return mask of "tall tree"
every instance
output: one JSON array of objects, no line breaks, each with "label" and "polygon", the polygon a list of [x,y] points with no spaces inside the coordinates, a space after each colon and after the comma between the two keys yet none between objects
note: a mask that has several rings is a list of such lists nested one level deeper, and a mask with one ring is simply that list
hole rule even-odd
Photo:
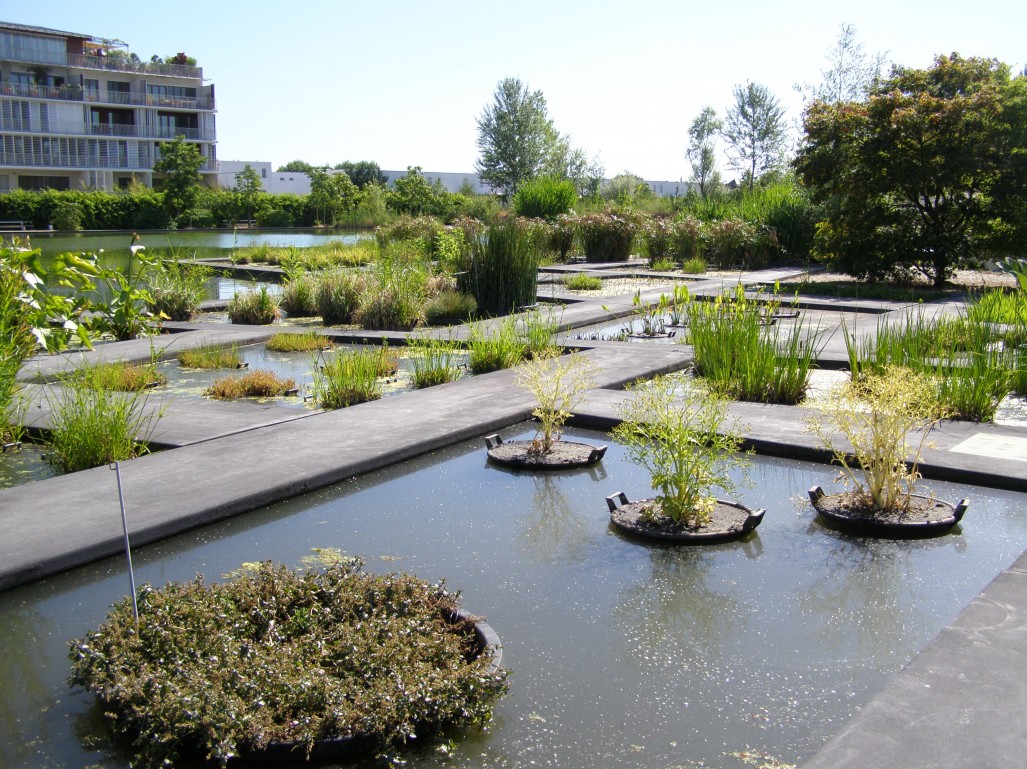
[{"label": "tall tree", "polygon": [[200,169],[204,167],[206,161],[196,145],[185,141],[184,137],[178,136],[171,142],[164,142],[159,145],[160,158],[154,163],[153,171],[164,176],[160,181],[160,188],[164,195],[164,206],[175,218],[195,204],[201,182]]},{"label": "tall tree", "polygon": [[246,219],[252,219],[263,189],[263,185],[260,175],[247,163],[242,170],[235,175],[235,188],[239,195]]},{"label": "tall tree", "polygon": [[879,53],[872,55],[865,54],[862,43],[857,40],[855,27],[850,24],[842,24],[837,42],[825,55],[829,66],[821,70],[822,80],[818,85],[807,84],[795,86],[807,101],[821,101],[831,103],[865,100],[871,89],[879,82],[887,55]]},{"label": "tall tree", "polygon": [[345,173],[333,173],[326,167],[312,168],[309,174],[311,181],[311,191],[309,195],[309,203],[314,208],[316,220],[334,226],[339,216],[355,207],[360,192]]},{"label": "tall tree", "polygon": [[480,177],[493,188],[511,196],[523,181],[538,175],[550,156],[553,144],[558,140],[558,135],[548,117],[546,102],[541,91],[532,91],[517,78],[505,78],[499,82],[493,96],[493,100],[477,118],[479,159],[476,164],[476,170]]},{"label": "tall tree", "polygon": [[723,122],[718,117],[715,109],[707,105],[693,121],[689,129],[689,145],[685,155],[691,164],[693,175],[692,182],[698,185],[700,196],[706,198],[720,183],[720,175],[717,169],[716,140],[723,128]]},{"label": "tall tree", "polygon": [[368,184],[373,182],[382,185],[387,185],[388,177],[383,173],[377,163],[369,161],[363,161],[355,162],[345,161],[335,165],[335,169],[344,171],[358,188],[362,191]]},{"label": "tall tree", "polygon": [[276,170],[279,172],[296,172],[309,173],[314,168],[311,164],[301,160],[293,160],[281,166]]},{"label": "tall tree", "polygon": [[941,286],[960,263],[1006,249],[1023,251],[1023,239],[1007,237],[1017,229],[1027,192],[1027,150],[1022,122],[1022,84],[1010,80],[1008,67],[992,59],[937,56],[931,69],[894,68],[891,75],[872,90],[867,102],[811,103],[804,115],[805,136],[795,166],[816,202],[825,205],[829,217],[818,231],[818,249],[832,258],[839,269],[855,276],[873,279],[919,271]]},{"label": "tall tree", "polygon": [[723,136],[729,145],[728,162],[747,179],[749,190],[753,189],[758,176],[782,165],[788,142],[784,108],[767,87],[758,83],[747,82],[745,86],[737,85],[734,89],[734,104],[727,110]]}]

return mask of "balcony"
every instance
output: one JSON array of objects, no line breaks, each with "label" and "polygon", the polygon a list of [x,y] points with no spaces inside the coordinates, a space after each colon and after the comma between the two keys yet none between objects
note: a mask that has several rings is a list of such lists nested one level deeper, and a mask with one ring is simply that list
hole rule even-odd
[{"label": "balcony", "polygon": [[[116,169],[146,172],[153,170],[150,165],[139,162],[131,163],[128,157],[91,155],[84,157],[80,155],[62,155],[58,156],[23,152],[5,152],[0,149],[0,167],[62,168],[73,169]],[[213,172],[210,161],[205,158],[201,172]]]},{"label": "balcony", "polygon": [[175,97],[161,97],[144,94],[95,90],[84,90],[78,85],[68,85],[55,87],[2,83],[0,87],[0,95],[57,100],[80,101],[140,106],[155,106],[194,110],[213,111],[215,107],[215,99],[208,97],[187,98]]},{"label": "balcony", "polygon": [[194,128],[112,124],[61,123],[51,120],[45,125],[27,125],[9,120],[2,120],[0,124],[0,131],[15,133],[82,136],[102,136],[114,138],[134,138],[170,141],[179,136],[195,141],[214,141],[216,137],[215,130]]},{"label": "balcony", "polygon": [[0,60],[14,61],[55,66],[146,74],[197,79],[202,79],[202,67],[171,64],[161,64],[139,61],[132,61],[122,55],[106,56],[99,56],[87,54],[56,54],[52,55],[15,49],[5,46],[0,49]]}]

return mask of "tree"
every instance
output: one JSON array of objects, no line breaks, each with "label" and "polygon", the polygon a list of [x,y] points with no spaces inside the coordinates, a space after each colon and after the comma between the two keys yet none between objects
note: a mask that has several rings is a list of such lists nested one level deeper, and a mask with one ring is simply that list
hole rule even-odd
[{"label": "tree", "polygon": [[309,173],[314,167],[310,164],[301,160],[293,160],[281,166],[276,170],[279,172],[296,172]]},{"label": "tree", "polygon": [[164,142],[159,145],[160,158],[155,162],[153,168],[154,172],[165,175],[159,186],[164,194],[164,205],[171,214],[176,217],[186,210],[194,206],[201,181],[200,170],[206,162],[197,145],[186,142],[183,136],[178,136],[171,142]]},{"label": "tree", "polygon": [[573,181],[579,196],[596,196],[606,173],[597,155],[590,160],[583,149],[572,147],[570,135],[556,135],[551,143],[546,161],[540,174]]},{"label": "tree", "polygon": [[406,176],[396,179],[387,197],[387,205],[396,211],[413,215],[423,215],[446,216],[449,206],[449,195],[438,180],[433,184],[429,183],[422,174],[420,166],[408,167]]},{"label": "tree", "polygon": [[311,191],[309,195],[309,203],[314,209],[316,219],[324,224],[335,225],[339,216],[355,207],[359,192],[346,173],[331,174],[329,167],[312,168],[308,174],[311,180]]},{"label": "tree", "polygon": [[731,167],[741,172],[752,190],[759,175],[781,165],[787,144],[787,130],[784,116],[785,110],[765,85],[747,82],[745,86],[738,85],[733,89],[735,104],[728,109],[723,134],[730,147],[729,160]]},{"label": "tree", "polygon": [[885,54],[880,53],[870,56],[864,53],[862,44],[856,41],[856,28],[850,24],[842,24],[836,45],[827,53],[828,68],[821,70],[822,82],[815,86],[808,83],[804,85],[797,85],[796,90],[803,94],[805,101],[820,101],[830,103],[865,100],[871,89],[879,82],[886,58]]},{"label": "tree", "polygon": [[720,174],[716,167],[716,140],[723,128],[723,122],[718,118],[714,108],[707,105],[693,121],[689,130],[689,145],[685,155],[691,164],[693,175],[692,182],[698,185],[700,196],[706,198],[714,188],[720,186]]},{"label": "tree", "polygon": [[817,250],[832,258],[837,268],[854,276],[876,280],[917,270],[942,286],[957,265],[977,258],[1023,248],[1021,217],[1027,195],[1027,147],[1023,125],[1025,91],[1022,77],[1011,82],[1008,67],[992,59],[952,57],[938,56],[930,69],[893,68],[891,76],[872,89],[868,101],[812,102],[804,114],[805,135],[795,166],[816,203],[824,204],[828,219],[819,226]]},{"label": "tree", "polygon": [[350,162],[345,160],[344,162],[336,164],[335,169],[344,171],[358,188],[362,191],[368,184],[373,182],[385,186],[388,182],[388,177],[383,173],[377,163],[369,161]]},{"label": "tree", "polygon": [[263,189],[263,185],[260,175],[247,163],[243,169],[235,175],[235,187],[240,197],[246,219],[252,219]]},{"label": "tree", "polygon": [[546,101],[541,91],[531,91],[518,78],[506,78],[500,81],[494,93],[493,101],[477,118],[479,158],[475,169],[483,181],[506,195],[512,195],[522,182],[539,174],[550,157],[554,144],[559,138],[547,113]]}]

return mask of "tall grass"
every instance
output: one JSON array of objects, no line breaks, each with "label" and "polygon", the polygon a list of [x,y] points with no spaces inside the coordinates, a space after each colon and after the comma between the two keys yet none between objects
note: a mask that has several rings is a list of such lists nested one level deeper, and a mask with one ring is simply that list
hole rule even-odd
[{"label": "tall grass", "polygon": [[357,307],[359,298],[364,289],[366,282],[364,276],[347,270],[337,269],[320,273],[316,295],[317,307],[325,325],[346,325],[353,322],[353,315]]},{"label": "tall grass", "polygon": [[512,367],[521,361],[525,355],[526,345],[519,333],[515,319],[508,317],[492,324],[481,322],[470,324],[468,341],[469,353],[469,365],[473,373],[480,374]]},{"label": "tall grass", "polygon": [[200,304],[206,297],[206,283],[213,271],[206,267],[183,265],[174,257],[159,261],[155,269],[148,273],[149,310],[158,316],[162,314],[172,321],[189,321],[198,313]]},{"label": "tall grass", "polygon": [[304,271],[292,271],[284,284],[279,306],[289,317],[310,317],[318,314],[317,292],[318,288],[318,279],[316,274]]},{"label": "tall grass", "polygon": [[280,378],[271,371],[261,370],[256,370],[247,373],[240,377],[227,377],[216,380],[204,394],[216,400],[233,400],[246,397],[275,397],[284,395],[296,389],[295,380],[291,378],[287,379]]},{"label": "tall grass", "polygon": [[516,326],[517,333],[524,346],[524,354],[528,356],[535,356],[551,351],[556,345],[556,337],[560,322],[557,312],[557,307],[552,305],[546,305],[534,308],[516,319]]},{"label": "tall grass", "polygon": [[735,399],[757,402],[795,404],[803,399],[819,350],[817,338],[809,336],[798,322],[782,333],[780,326],[769,322],[776,307],[775,302],[765,308],[739,291],[733,295],[724,295],[711,302],[693,301],[688,305],[689,341],[693,345],[696,374],[707,379],[713,388]]},{"label": "tall grass", "polygon": [[235,295],[229,302],[228,314],[232,323],[251,325],[269,325],[279,318],[280,314],[277,297],[271,294],[266,286],[262,285],[255,291],[251,291]]},{"label": "tall grass", "polygon": [[149,403],[145,390],[127,393],[115,391],[104,386],[103,375],[96,366],[82,368],[75,375],[62,380],[59,392],[50,392],[47,397],[50,411],[50,428],[44,439],[49,450],[46,459],[65,472],[73,472],[132,458],[148,451],[147,444],[163,411]]},{"label": "tall grass", "polygon": [[555,220],[559,215],[567,213],[577,201],[577,192],[573,181],[546,176],[541,176],[524,182],[514,195],[513,206],[516,213],[521,217]]},{"label": "tall grass", "polygon": [[580,216],[577,221],[578,231],[586,261],[596,263],[625,261],[630,258],[635,237],[640,227],[640,217],[632,211],[608,211]]},{"label": "tall grass", "polygon": [[323,408],[336,409],[382,398],[382,383],[380,378],[389,365],[389,353],[387,347],[373,350],[362,349],[342,352],[327,358],[321,356],[315,363],[313,370],[313,391],[316,402]]},{"label": "tall grass", "polygon": [[99,363],[85,370],[83,376],[85,376],[89,386],[116,391],[127,392],[136,392],[166,383],[167,379],[157,368],[156,361],[143,365],[135,365],[120,361]]},{"label": "tall grass", "polygon": [[532,245],[527,228],[522,220],[510,218],[487,227],[473,239],[466,269],[458,278],[458,289],[474,296],[479,311],[492,316],[504,314],[523,306],[534,304],[537,297],[537,275],[540,258],[538,252]]},{"label": "tall grass", "polygon": [[309,331],[300,333],[279,333],[270,337],[266,343],[266,350],[274,352],[311,352],[325,349],[332,346],[332,341],[329,337]]},{"label": "tall grass", "polygon": [[451,341],[425,337],[407,339],[409,357],[411,361],[414,386],[419,389],[457,380],[460,375],[460,364],[463,354],[462,350]]},{"label": "tall grass", "polygon": [[180,350],[176,357],[180,365],[189,368],[210,369],[237,368],[242,362],[242,357],[236,345],[224,346],[213,343],[205,343],[196,348]]}]

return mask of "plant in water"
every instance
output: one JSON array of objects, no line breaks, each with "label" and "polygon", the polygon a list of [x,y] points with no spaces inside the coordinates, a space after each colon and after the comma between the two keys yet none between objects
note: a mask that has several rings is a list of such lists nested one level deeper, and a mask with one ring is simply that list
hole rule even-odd
[{"label": "plant in water", "polygon": [[134,365],[119,361],[117,362],[99,363],[86,370],[85,376],[91,386],[117,391],[128,392],[136,392],[166,383],[167,379],[165,375],[159,371],[155,361],[145,365]]},{"label": "plant in water", "polygon": [[468,329],[469,364],[472,371],[476,374],[481,374],[512,367],[524,358],[527,346],[518,333],[516,321],[508,316],[498,321],[490,322],[481,321],[470,325]]},{"label": "plant in water", "polygon": [[666,258],[662,258],[651,262],[650,267],[651,270],[659,272],[669,272],[677,269],[677,264],[673,260]]},{"label": "plant in water", "polygon": [[603,282],[601,278],[583,273],[578,273],[570,275],[565,275],[560,279],[565,288],[574,291],[594,291],[601,290],[603,286]]},{"label": "plant in water", "polygon": [[596,366],[580,352],[564,356],[557,350],[549,350],[524,362],[517,367],[516,384],[531,392],[537,404],[532,413],[540,424],[529,450],[531,454],[544,455],[550,452],[554,443],[561,438],[563,427],[572,414],[573,409],[582,401],[585,392],[595,386],[594,378],[597,370]]},{"label": "plant in water", "polygon": [[204,394],[216,400],[233,400],[245,397],[276,397],[288,394],[296,388],[294,378],[282,379],[272,372],[264,370],[255,370],[238,377],[228,377],[215,380],[211,386]]},{"label": "plant in water", "polygon": [[428,337],[407,337],[407,348],[412,367],[414,386],[419,389],[453,381],[459,378],[461,361],[463,357],[463,351],[450,340],[445,340]]},{"label": "plant in water", "polygon": [[232,323],[250,325],[269,325],[278,319],[280,315],[278,300],[268,289],[266,285],[261,285],[257,290],[236,294],[229,302],[228,314]]},{"label": "plant in water", "polygon": [[313,389],[315,400],[321,408],[332,409],[342,408],[382,398],[382,377],[395,368],[395,361],[387,347],[368,350],[361,349],[342,352],[327,358],[322,355],[313,368]]},{"label": "plant in water", "polygon": [[491,701],[506,692],[505,672],[493,669],[491,650],[479,648],[472,620],[458,617],[459,593],[404,574],[373,575],[362,573],[359,560],[350,559],[299,570],[269,563],[256,564],[221,583],[208,584],[201,578],[160,588],[144,585],[137,593],[139,620],[135,621],[131,598],[114,605],[98,629],[70,642],[72,683],[98,695],[116,733],[131,740],[134,766],[156,767],[176,765],[181,754],[193,751],[223,766],[249,749],[259,750],[269,743],[295,743],[309,752],[316,741],[357,736],[367,738],[369,751],[395,750],[451,724],[485,724],[491,716]]},{"label": "plant in water", "polygon": [[269,338],[266,343],[266,350],[276,352],[313,352],[332,347],[332,341],[329,337],[310,331],[298,333],[278,333]]},{"label": "plant in water", "polygon": [[524,356],[533,356],[549,352],[555,348],[557,332],[560,324],[560,319],[557,315],[557,306],[549,305],[533,308],[516,319],[516,325],[517,331],[525,346]]},{"label": "plant in water", "polygon": [[65,472],[73,472],[131,458],[147,452],[147,444],[164,410],[149,403],[146,391],[120,392],[104,386],[104,374],[98,366],[86,366],[61,381],[59,389],[48,391],[47,398],[50,415],[50,427],[44,441],[49,450],[47,459]]},{"label": "plant in water", "polygon": [[477,303],[472,295],[452,290],[443,290],[427,300],[424,306],[424,317],[426,325],[435,326],[455,322],[462,322],[474,316],[477,309]]},{"label": "plant in water", "polygon": [[147,274],[147,287],[150,299],[149,308],[155,316],[163,316],[172,321],[189,321],[198,313],[200,304],[206,296],[206,283],[213,273],[209,268],[200,266],[182,265],[175,255],[165,258],[158,258],[153,269]]},{"label": "plant in water", "polygon": [[348,270],[337,269],[320,274],[316,296],[317,307],[325,325],[347,325],[353,323],[353,315],[358,305],[359,298],[364,290],[366,281],[363,276]]},{"label": "plant in water", "polygon": [[[880,513],[908,511],[915,486],[920,477],[918,465],[930,431],[939,419],[936,386],[930,377],[900,366],[888,366],[882,370],[839,385],[826,397],[811,404],[817,413],[808,420],[809,427],[842,467],[842,476],[856,503],[854,507]],[[920,436],[911,442],[910,436],[916,430]]]},{"label": "plant in water", "polygon": [[732,468],[748,468],[749,456],[739,452],[742,444],[740,436],[724,427],[728,401],[702,383],[693,381],[682,386],[674,378],[658,377],[635,387],[632,398],[621,404],[622,422],[612,432],[614,438],[625,445],[630,459],[650,472],[652,488],[658,493],[643,515],[656,522],[664,515],[679,527],[698,527],[708,522],[717,500],[712,489],[720,488],[730,494],[738,487],[729,474]]},{"label": "plant in water", "polygon": [[123,268],[116,267],[100,268],[97,275],[98,280],[105,284],[110,298],[107,302],[92,303],[90,325],[92,330],[101,334],[107,334],[120,341],[157,334],[162,317],[148,309],[154,305],[154,299],[143,279],[160,265],[159,256],[147,256],[140,246],[132,246],[128,264]]},{"label": "plant in water", "polygon": [[287,278],[283,286],[280,307],[289,317],[310,317],[318,314],[317,294],[318,286],[318,279],[315,274],[300,270],[294,270],[287,273]]},{"label": "plant in water", "polygon": [[540,255],[532,245],[526,224],[520,219],[508,218],[486,228],[473,238],[466,268],[458,277],[458,289],[473,295],[481,312],[488,315],[500,315],[535,303],[537,296],[537,277]]},{"label": "plant in water", "polygon": [[242,362],[242,358],[236,345],[224,346],[212,343],[205,343],[198,347],[180,350],[177,355],[177,359],[180,365],[188,368],[207,369],[238,368]]},{"label": "plant in water", "polygon": [[682,262],[681,271],[687,274],[701,274],[707,271],[707,264],[704,258],[698,257],[693,257]]}]

